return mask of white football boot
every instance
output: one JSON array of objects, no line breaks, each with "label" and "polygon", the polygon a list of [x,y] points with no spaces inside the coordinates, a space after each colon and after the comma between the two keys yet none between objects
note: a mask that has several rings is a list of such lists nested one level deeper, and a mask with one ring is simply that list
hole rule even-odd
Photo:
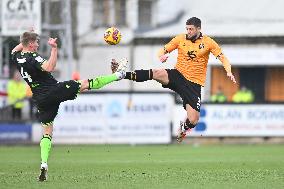
[{"label": "white football boot", "polygon": [[118,61],[118,65],[119,64],[115,73],[118,79],[116,80],[120,80],[125,78],[126,74],[126,72],[128,61],[126,58],[122,58],[122,59]]},{"label": "white football boot", "polygon": [[185,127],[186,123],[181,121],[180,122],[180,127],[179,132],[177,136],[177,142],[180,143],[181,143],[186,136],[188,132],[190,132],[191,129],[189,128],[190,129],[185,129]]},{"label": "white football boot", "polygon": [[42,182],[47,180],[47,177],[48,167],[47,163],[41,163],[40,174],[38,178],[38,181]]}]

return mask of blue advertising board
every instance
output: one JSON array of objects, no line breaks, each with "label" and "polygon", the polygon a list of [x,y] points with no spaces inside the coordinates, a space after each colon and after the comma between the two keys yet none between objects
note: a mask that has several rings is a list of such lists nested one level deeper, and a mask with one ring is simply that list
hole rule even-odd
[{"label": "blue advertising board", "polygon": [[1,123],[0,126],[0,143],[7,143],[26,142],[31,142],[32,125],[28,124],[15,124],[5,123]]}]

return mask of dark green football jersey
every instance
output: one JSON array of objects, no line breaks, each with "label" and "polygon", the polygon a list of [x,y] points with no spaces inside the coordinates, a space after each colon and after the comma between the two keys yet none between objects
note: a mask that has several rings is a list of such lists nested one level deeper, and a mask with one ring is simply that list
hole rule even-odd
[{"label": "dark green football jersey", "polygon": [[50,93],[50,91],[58,82],[51,74],[51,73],[43,70],[41,66],[47,60],[43,58],[37,53],[35,52],[13,52],[12,55],[12,61],[16,66],[23,78],[28,84],[30,86],[33,93],[33,97],[35,100],[39,100],[43,98]]}]

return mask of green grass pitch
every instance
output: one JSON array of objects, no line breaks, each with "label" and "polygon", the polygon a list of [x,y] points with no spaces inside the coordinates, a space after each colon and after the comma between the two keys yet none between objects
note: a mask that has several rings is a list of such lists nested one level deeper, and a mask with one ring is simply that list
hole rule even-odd
[{"label": "green grass pitch", "polygon": [[49,160],[49,173],[48,181],[41,183],[36,180],[39,172],[39,146],[0,146],[0,189],[13,188],[38,188],[42,189],[61,188],[97,188],[117,189],[140,188],[146,189],[155,188],[168,189],[181,188],[242,188],[246,189],[258,188],[284,188],[284,149],[283,145],[203,145],[196,147],[192,145],[183,144],[179,145],[144,145],[140,146],[116,145],[61,146],[57,145],[54,146]]}]

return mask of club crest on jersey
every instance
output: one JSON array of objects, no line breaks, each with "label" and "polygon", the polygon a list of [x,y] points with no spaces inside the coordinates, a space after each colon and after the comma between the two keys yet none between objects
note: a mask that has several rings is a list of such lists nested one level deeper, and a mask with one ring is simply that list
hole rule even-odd
[{"label": "club crest on jersey", "polygon": [[203,43],[199,44],[199,49],[204,49],[205,47]]},{"label": "club crest on jersey", "polygon": [[26,58],[17,58],[17,62],[20,64],[25,63],[26,62]]},{"label": "club crest on jersey", "polygon": [[39,56],[34,59],[40,63],[43,62],[44,59],[41,57]]}]

